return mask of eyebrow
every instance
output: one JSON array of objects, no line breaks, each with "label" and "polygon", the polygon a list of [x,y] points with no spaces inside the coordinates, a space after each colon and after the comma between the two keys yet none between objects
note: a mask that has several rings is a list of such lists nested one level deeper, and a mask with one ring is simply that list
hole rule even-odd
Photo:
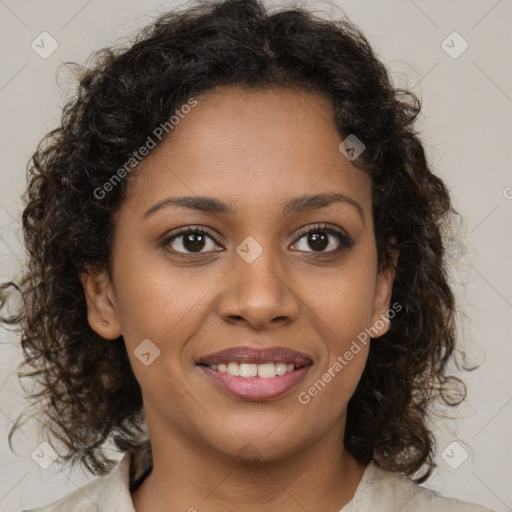
[{"label": "eyebrow", "polygon": [[[206,213],[225,214],[233,214],[237,211],[232,204],[212,197],[204,196],[181,196],[166,198],[158,202],[146,211],[143,218],[148,217],[161,209],[170,207],[190,209]],[[293,198],[285,204],[282,215],[284,216],[309,210],[322,208],[337,203],[348,204],[355,208],[361,217],[364,223],[365,219],[363,209],[359,203],[347,195],[336,192],[327,192],[329,193],[306,194]]]}]

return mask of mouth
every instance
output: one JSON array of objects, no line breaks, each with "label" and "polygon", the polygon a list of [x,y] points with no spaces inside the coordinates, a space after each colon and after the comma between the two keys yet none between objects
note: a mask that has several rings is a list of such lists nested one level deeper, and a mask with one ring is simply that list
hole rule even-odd
[{"label": "mouth", "polygon": [[312,361],[304,354],[282,347],[259,349],[253,349],[246,347],[237,347],[205,356],[198,361],[197,365],[218,388],[231,395],[244,400],[263,401],[277,398],[291,391],[302,381],[312,365]]}]

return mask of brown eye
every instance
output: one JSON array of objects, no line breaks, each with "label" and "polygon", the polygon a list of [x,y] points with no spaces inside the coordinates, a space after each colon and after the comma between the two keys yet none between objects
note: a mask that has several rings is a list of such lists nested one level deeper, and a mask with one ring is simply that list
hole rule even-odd
[{"label": "brown eye", "polygon": [[184,254],[201,254],[218,250],[216,241],[205,230],[196,228],[194,229],[187,228],[180,232],[166,238],[161,244],[173,252]]},{"label": "brown eye", "polygon": [[185,248],[187,251],[194,252],[200,252],[205,247],[206,243],[206,239],[205,235],[198,233],[193,233],[186,235],[181,235],[182,240],[181,241],[181,246]]},{"label": "brown eye", "polygon": [[298,241],[294,244],[299,251],[318,253],[322,253],[335,254],[353,246],[354,245],[354,241],[344,233],[335,229],[323,226],[316,226],[302,233]]},{"label": "brown eye", "polygon": [[324,232],[314,232],[316,233],[311,233],[307,235],[307,244],[316,251],[323,251],[328,247],[329,243],[329,235]]}]

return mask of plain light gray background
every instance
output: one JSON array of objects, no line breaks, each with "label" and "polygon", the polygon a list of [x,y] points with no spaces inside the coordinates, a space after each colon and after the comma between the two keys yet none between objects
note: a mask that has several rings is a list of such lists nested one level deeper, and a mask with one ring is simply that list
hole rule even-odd
[{"label": "plain light gray background", "polygon": [[[456,421],[441,420],[437,425],[439,467],[426,485],[446,495],[482,504],[499,512],[512,510],[512,452],[511,441],[512,393],[510,365],[512,348],[511,225],[512,196],[511,153],[512,95],[511,84],[512,0],[339,0],[335,3],[303,2],[330,16],[340,16],[339,6],[361,28],[394,75],[395,83],[409,86],[423,101],[423,114],[417,126],[422,132],[432,167],[449,184],[456,207],[464,217],[464,227],[452,244],[453,280],[461,310],[460,343],[472,363],[482,363],[478,370],[461,375],[469,387],[467,402],[458,409]],[[24,252],[19,240],[19,220],[22,209],[20,197],[25,185],[25,166],[39,139],[59,122],[59,108],[70,88],[65,69],[57,74],[57,66],[64,61],[83,62],[92,51],[111,43],[149,21],[149,16],[184,3],[131,0],[120,2],[109,0],[0,0],[0,39],[3,50],[0,77],[1,133],[0,248],[0,280],[17,277]],[[41,470],[30,455],[42,440],[29,424],[15,438],[16,455],[7,446],[7,432],[24,405],[15,370],[21,359],[17,338],[1,329],[0,342],[0,512],[45,504],[76,489],[88,479],[78,471],[60,471],[56,464]],[[33,50],[30,44],[46,31],[56,40],[58,47],[46,60]]]}]

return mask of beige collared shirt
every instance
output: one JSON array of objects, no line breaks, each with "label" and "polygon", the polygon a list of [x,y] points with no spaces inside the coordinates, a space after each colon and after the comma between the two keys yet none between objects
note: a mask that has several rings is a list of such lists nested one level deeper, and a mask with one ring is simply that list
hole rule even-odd
[{"label": "beige collared shirt", "polygon": [[[372,462],[367,467],[351,501],[342,508],[339,512],[493,512],[481,506],[443,497],[433,491],[417,485],[410,479],[402,475],[383,470]],[[109,474],[92,481],[79,490],[47,506],[23,511],[29,512],[135,512],[131,498],[130,485],[147,472],[147,458],[135,458],[126,453]]]}]

